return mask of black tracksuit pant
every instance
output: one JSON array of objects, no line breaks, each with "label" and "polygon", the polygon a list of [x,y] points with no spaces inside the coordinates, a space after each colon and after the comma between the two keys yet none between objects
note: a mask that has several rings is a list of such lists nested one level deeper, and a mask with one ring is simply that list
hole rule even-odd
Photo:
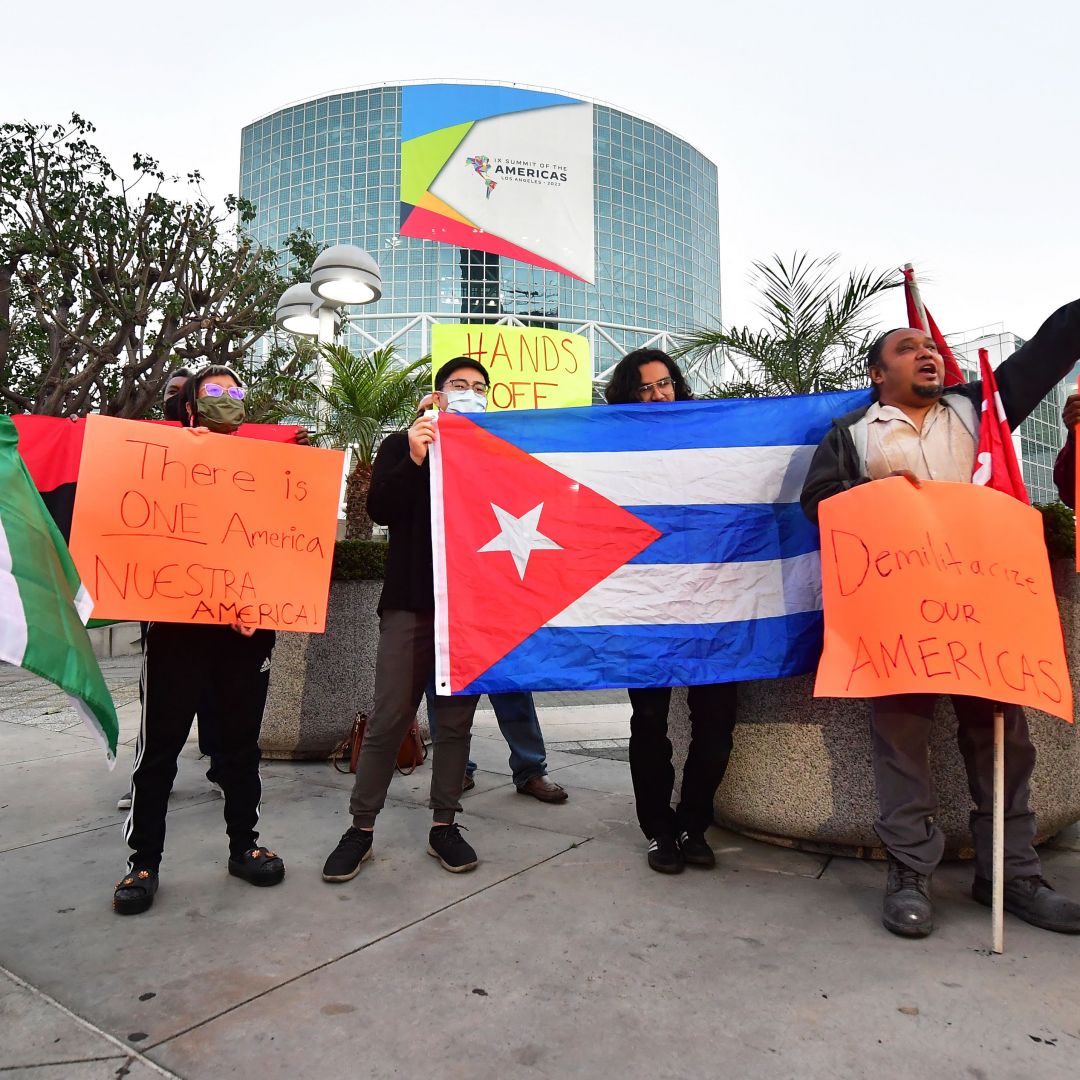
[{"label": "black tracksuit pant", "polygon": [[671,688],[628,689],[632,708],[629,758],[639,824],[646,837],[674,836],[681,832],[702,833],[713,823],[713,799],[725,772],[733,742],[733,731],[736,720],[736,683],[690,686],[688,696],[691,727],[691,739],[684,767],[679,805],[673,810],[671,804],[675,778],[672,763],[672,746],[666,734]]},{"label": "black tracksuit pant", "polygon": [[[150,623],[147,634],[142,677],[142,722],[137,742],[132,784],[132,804],[123,832],[132,851],[128,869],[158,868],[165,839],[168,799],[177,770],[178,757],[188,737],[195,714],[200,710],[200,724],[213,725],[211,769],[224,794],[224,812],[231,856],[238,856],[256,844],[261,791],[259,733],[269,683],[270,659],[276,635],[263,629],[247,638],[227,626]],[[204,709],[208,699],[213,701],[213,709]]]}]

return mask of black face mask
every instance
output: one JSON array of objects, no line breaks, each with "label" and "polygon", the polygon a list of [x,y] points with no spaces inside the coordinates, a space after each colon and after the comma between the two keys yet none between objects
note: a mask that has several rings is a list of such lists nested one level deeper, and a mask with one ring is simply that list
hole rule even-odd
[{"label": "black face mask", "polygon": [[182,421],[183,411],[183,394],[175,394],[163,402],[162,410],[165,419],[178,422]]}]

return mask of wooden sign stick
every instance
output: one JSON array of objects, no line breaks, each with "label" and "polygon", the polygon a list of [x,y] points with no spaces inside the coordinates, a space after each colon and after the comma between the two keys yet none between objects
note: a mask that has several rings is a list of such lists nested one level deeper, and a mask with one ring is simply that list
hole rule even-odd
[{"label": "wooden sign stick", "polygon": [[1004,880],[1004,706],[1000,703],[994,703],[994,770],[992,872],[992,953],[1003,954],[1003,902]]}]

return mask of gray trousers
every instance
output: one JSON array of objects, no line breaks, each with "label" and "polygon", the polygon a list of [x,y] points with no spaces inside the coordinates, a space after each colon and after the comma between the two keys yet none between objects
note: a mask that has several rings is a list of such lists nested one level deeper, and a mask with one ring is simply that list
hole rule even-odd
[{"label": "gray trousers", "polygon": [[[380,636],[377,650],[373,706],[360,751],[350,805],[354,827],[370,829],[383,806],[401,744],[423,698],[424,690],[435,663],[433,613],[385,609],[380,618]],[[479,695],[436,697],[437,724],[433,752],[429,805],[435,812],[435,820],[452,824],[456,812],[461,811],[460,797],[469,756],[472,722]]]},{"label": "gray trousers", "polygon": [[[933,821],[938,805],[931,778],[928,747],[936,695],[913,694],[871,698],[871,727],[874,771],[880,815],[874,826],[884,845],[897,859],[921,873],[930,875],[940,862],[944,849],[944,834]],[[1036,756],[1022,707],[1006,705],[1004,711],[1004,789],[1005,837],[1004,867],[1006,880],[1040,873],[1040,862],[1033,845],[1036,819],[1030,808],[1030,780]],[[964,761],[974,807],[969,818],[975,849],[975,873],[988,880],[992,875],[993,750],[993,702],[978,698],[956,695],[951,697],[958,720],[957,743]]]}]

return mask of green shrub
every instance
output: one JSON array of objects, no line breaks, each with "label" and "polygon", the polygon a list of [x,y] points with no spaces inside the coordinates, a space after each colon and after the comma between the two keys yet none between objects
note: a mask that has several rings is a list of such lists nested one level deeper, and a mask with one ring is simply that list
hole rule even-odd
[{"label": "green shrub", "polygon": [[384,540],[339,540],[335,546],[331,577],[332,581],[349,581],[382,580],[385,576],[386,559],[388,551],[388,545]]},{"label": "green shrub", "polygon": [[1076,524],[1074,511],[1060,502],[1046,504],[1035,504],[1034,508],[1040,511],[1043,517],[1044,533],[1047,549],[1051,559],[1076,559]]}]

